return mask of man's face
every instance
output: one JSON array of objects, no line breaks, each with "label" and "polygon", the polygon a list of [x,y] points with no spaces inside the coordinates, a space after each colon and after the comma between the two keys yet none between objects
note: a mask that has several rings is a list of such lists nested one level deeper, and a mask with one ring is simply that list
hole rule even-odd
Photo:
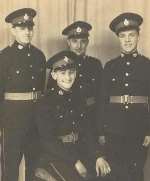
[{"label": "man's face", "polygon": [[21,26],[23,27],[17,26],[16,27],[12,27],[12,33],[14,36],[17,42],[23,45],[25,45],[31,42],[33,35],[33,27]]},{"label": "man's face", "polygon": [[74,69],[68,69],[66,70],[61,70],[53,71],[52,74],[53,79],[56,80],[58,86],[62,89],[66,91],[69,91],[71,88],[75,80],[76,76],[76,70]]},{"label": "man's face", "polygon": [[120,42],[120,44],[122,51],[123,52],[128,54],[134,52],[137,48],[137,46],[139,38],[139,32],[138,34],[137,30],[136,30],[132,29],[134,30],[121,31],[118,35]]},{"label": "man's face", "polygon": [[70,38],[66,41],[68,42],[69,49],[78,55],[82,55],[85,54],[89,41],[88,38]]}]

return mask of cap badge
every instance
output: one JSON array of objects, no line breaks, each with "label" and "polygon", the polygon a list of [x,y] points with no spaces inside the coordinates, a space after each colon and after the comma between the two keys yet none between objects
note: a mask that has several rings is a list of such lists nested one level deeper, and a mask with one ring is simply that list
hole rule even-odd
[{"label": "cap badge", "polygon": [[23,49],[23,45],[19,44],[18,47],[18,49],[21,49],[19,50]]},{"label": "cap badge", "polygon": [[129,25],[129,20],[127,19],[124,20],[124,25],[127,26]]},{"label": "cap badge", "polygon": [[65,56],[64,59],[64,60],[67,64],[69,60],[67,56]]},{"label": "cap badge", "polygon": [[82,29],[79,27],[77,27],[76,30],[77,33],[81,33]]},{"label": "cap badge", "polygon": [[29,19],[29,15],[27,14],[24,15],[24,20],[28,20]]}]

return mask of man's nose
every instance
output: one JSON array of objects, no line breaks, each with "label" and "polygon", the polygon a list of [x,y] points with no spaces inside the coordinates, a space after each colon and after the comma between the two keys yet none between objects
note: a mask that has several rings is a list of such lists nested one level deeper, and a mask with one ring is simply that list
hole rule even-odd
[{"label": "man's nose", "polygon": [[25,28],[25,33],[28,34],[29,34],[30,31],[28,27]]},{"label": "man's nose", "polygon": [[77,42],[77,48],[80,48],[81,46],[81,42]]},{"label": "man's nose", "polygon": [[70,72],[68,71],[66,71],[65,75],[65,79],[68,80],[70,80]]},{"label": "man's nose", "polygon": [[130,41],[130,37],[128,36],[126,36],[125,39],[125,41],[128,41],[126,42]]}]

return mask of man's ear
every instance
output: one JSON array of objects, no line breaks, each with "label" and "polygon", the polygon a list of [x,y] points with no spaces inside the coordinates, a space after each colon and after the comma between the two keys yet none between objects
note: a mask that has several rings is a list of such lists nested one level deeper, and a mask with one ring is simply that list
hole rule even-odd
[{"label": "man's ear", "polygon": [[89,43],[89,37],[87,40],[87,47]]},{"label": "man's ear", "polygon": [[13,35],[15,36],[16,34],[15,26],[14,28],[11,24],[9,27],[12,34]]},{"label": "man's ear", "polygon": [[58,79],[57,78],[57,75],[55,71],[53,70],[52,69],[51,75],[54,80]]},{"label": "man's ear", "polygon": [[69,48],[70,46],[70,39],[67,39],[67,44]]}]

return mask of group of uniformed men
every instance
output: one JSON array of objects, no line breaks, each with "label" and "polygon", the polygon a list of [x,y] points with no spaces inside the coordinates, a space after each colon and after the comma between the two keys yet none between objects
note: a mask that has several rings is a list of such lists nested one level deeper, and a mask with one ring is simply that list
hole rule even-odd
[{"label": "group of uniformed men", "polygon": [[[0,54],[0,114],[1,140],[2,150],[1,148],[2,178],[3,181],[17,181],[19,173],[19,165],[24,153],[25,161],[25,169],[26,181],[82,181],[86,180],[91,181],[99,180],[112,181],[143,181],[143,171],[144,163],[146,158],[147,148],[150,143],[150,118],[149,107],[150,85],[150,63],[149,59],[138,53],[137,48],[140,30],[140,26],[143,21],[142,17],[137,14],[129,12],[121,14],[110,22],[110,29],[117,35],[120,42],[121,52],[120,56],[112,60],[108,61],[103,70],[100,60],[86,55],[86,51],[89,41],[89,31],[93,28],[89,23],[81,21],[77,21],[66,27],[62,32],[63,35],[67,36],[68,50],[61,51],[52,57],[46,62],[44,54],[38,49],[31,44],[33,33],[35,10],[30,8],[22,8],[11,13],[6,17],[5,21],[11,24],[10,30],[13,35],[15,40],[13,44],[2,50]],[[44,92],[46,68],[50,69],[48,85]]]}]

